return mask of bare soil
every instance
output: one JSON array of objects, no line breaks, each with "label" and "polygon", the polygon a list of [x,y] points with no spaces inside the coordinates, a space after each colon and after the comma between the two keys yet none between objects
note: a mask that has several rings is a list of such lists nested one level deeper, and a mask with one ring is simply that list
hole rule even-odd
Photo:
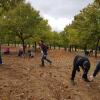
[{"label": "bare soil", "polygon": [[[52,65],[48,65],[50,64],[46,63],[45,67],[41,67],[40,64],[40,53],[36,53],[34,58],[30,59],[27,57],[23,57],[21,58],[16,55],[17,54],[3,55],[3,60],[4,64],[2,65],[0,65],[0,100],[100,100],[100,74],[97,75],[96,79],[92,82],[88,83],[84,82],[81,78],[82,74],[82,70],[79,74],[78,72],[75,79],[76,85],[73,86],[70,81],[71,74],[72,70],[72,65],[75,54],[76,53],[72,53],[66,52],[63,50],[50,50],[49,53],[48,58],[52,60]],[[89,58],[91,62],[91,68],[89,74],[90,75],[92,74],[97,62],[100,59],[96,59],[93,57],[89,57]],[[12,49],[15,50],[17,49]]]}]

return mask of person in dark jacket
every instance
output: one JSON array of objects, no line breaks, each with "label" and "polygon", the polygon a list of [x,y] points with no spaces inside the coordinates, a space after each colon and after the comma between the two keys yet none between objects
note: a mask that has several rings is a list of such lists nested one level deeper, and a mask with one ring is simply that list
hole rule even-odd
[{"label": "person in dark jacket", "polygon": [[93,74],[93,77],[97,77],[96,76],[100,71],[100,60],[97,64]]},{"label": "person in dark jacket", "polygon": [[92,76],[90,76],[91,81],[95,80],[94,79],[100,71],[100,60],[97,64]]},{"label": "person in dark jacket", "polygon": [[50,63],[51,66],[52,60],[51,62],[48,58],[47,60],[48,50],[48,46],[44,43],[45,42],[41,40],[39,43],[39,44],[41,51],[41,56],[42,54],[41,60],[42,64],[40,65],[45,66],[44,61],[45,60]]},{"label": "person in dark jacket", "polygon": [[87,57],[83,57],[83,56],[78,55],[76,56],[75,57],[73,63],[73,68],[71,78],[71,79],[74,83],[75,74],[76,76],[76,71],[80,72],[78,71],[80,71],[80,66],[82,68],[83,72],[82,79],[84,79],[84,81],[89,82],[90,82],[87,76],[88,72],[90,68],[90,62],[88,58]]}]

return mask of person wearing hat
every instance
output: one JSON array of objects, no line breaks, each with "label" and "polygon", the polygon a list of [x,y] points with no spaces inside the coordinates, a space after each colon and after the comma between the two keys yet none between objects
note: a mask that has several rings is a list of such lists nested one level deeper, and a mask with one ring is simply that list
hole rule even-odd
[{"label": "person wearing hat", "polygon": [[90,68],[90,62],[88,58],[83,56],[77,55],[76,55],[73,62],[73,68],[71,77],[71,81],[74,82],[75,76],[77,71],[80,72],[80,66],[82,68],[83,72],[82,79],[87,82],[90,82],[87,75]]}]

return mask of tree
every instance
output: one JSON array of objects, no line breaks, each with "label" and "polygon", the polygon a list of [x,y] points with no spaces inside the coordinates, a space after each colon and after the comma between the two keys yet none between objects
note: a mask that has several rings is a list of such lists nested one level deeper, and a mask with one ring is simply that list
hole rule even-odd
[{"label": "tree", "polygon": [[95,4],[96,2],[99,7],[100,5],[100,0],[95,0]]},{"label": "tree", "polygon": [[[25,1],[23,0],[0,0],[0,20],[3,20],[2,19],[2,15],[4,19],[4,16],[5,18],[4,14],[13,8],[15,8],[18,3],[22,1]],[[0,59],[2,63],[1,52],[1,44],[3,37],[1,36],[5,36],[1,33],[2,31],[0,31]],[[0,26],[0,30],[2,30],[3,26],[2,28],[2,21],[1,21]]]},{"label": "tree", "polygon": [[66,52],[66,50],[67,49],[69,42],[68,38],[68,34],[67,30],[65,31],[63,31],[59,33],[61,41],[61,44],[64,48]]},{"label": "tree", "polygon": [[9,11],[10,10],[15,8],[19,3],[25,1],[23,0],[0,0],[0,16],[4,13]]},{"label": "tree", "polygon": [[3,23],[1,23],[3,26],[7,31],[4,33],[7,33],[9,37],[10,34],[16,37],[17,36],[20,40],[23,46],[23,50],[25,53],[25,45],[27,42],[31,42],[34,38],[34,36],[38,36],[41,39],[45,39],[45,41],[48,37],[49,39],[49,35],[51,31],[51,27],[48,25],[48,21],[43,19],[39,14],[39,11],[37,11],[28,4],[21,2],[21,3],[17,5],[15,9],[11,10],[5,14],[4,19],[3,17],[1,22]]},{"label": "tree", "polygon": [[[67,26],[66,27],[67,30],[69,30],[68,33],[71,37],[72,41],[71,39],[70,42],[73,41],[71,42],[75,43],[75,38],[77,38],[77,42],[79,43],[78,45],[83,48],[86,49],[91,47],[92,48],[96,48],[93,46],[96,46],[97,49],[97,47],[96,43],[97,44],[98,44],[98,40],[100,36],[100,7],[96,1],[92,4],[87,6],[87,7],[80,11],[80,13],[74,17],[74,20],[71,25]],[[94,50],[97,52],[97,50],[98,49]],[[65,31],[66,33],[66,30]]]},{"label": "tree", "polygon": [[19,38],[21,41],[23,45],[23,50],[25,53],[25,40],[29,39],[35,32],[35,29],[42,19],[39,14],[39,12],[32,8],[29,4],[21,3],[13,10],[11,10],[6,14],[6,18],[2,20],[5,22],[3,23],[7,25],[4,27],[9,29],[7,30],[13,35],[19,37]]}]

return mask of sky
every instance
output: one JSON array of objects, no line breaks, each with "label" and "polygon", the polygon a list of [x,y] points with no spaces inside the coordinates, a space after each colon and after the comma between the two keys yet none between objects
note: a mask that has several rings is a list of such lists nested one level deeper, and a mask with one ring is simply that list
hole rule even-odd
[{"label": "sky", "polygon": [[26,0],[26,2],[28,2],[32,5],[33,9],[34,7],[35,9],[40,11],[40,15],[45,19],[47,19],[49,24],[51,27],[53,31],[59,31],[57,32],[63,31],[65,26],[71,24],[71,23],[73,20],[75,15],[77,15],[80,11],[81,10],[89,4],[93,2],[93,0]]}]

